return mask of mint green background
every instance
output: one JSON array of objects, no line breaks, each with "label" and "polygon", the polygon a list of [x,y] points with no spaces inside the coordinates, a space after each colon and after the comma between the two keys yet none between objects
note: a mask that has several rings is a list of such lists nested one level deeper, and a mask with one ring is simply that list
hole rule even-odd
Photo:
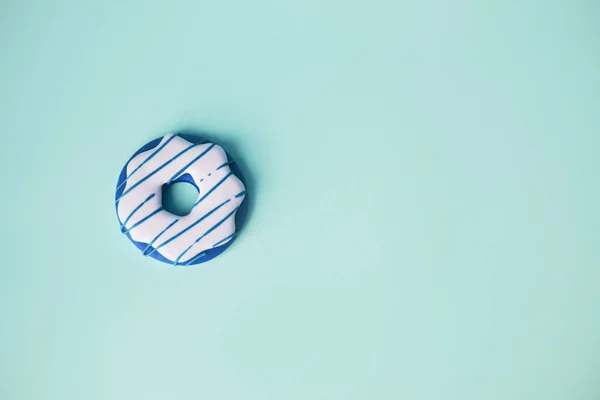
[{"label": "mint green background", "polygon": [[[42,1],[0,1],[0,176],[3,187],[0,214],[0,399],[338,399],[579,400],[600,398],[600,160],[600,4],[593,0],[427,1],[408,0],[342,1]],[[119,232],[113,205],[114,187],[122,165],[139,146],[163,134],[179,130],[205,131],[235,152],[250,178],[252,212],[244,234],[223,256],[199,268],[175,269],[142,257]]]}]

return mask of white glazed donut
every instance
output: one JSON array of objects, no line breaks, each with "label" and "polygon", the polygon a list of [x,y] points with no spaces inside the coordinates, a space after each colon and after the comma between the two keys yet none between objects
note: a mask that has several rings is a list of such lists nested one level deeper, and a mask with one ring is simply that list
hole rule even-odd
[{"label": "white glazed donut", "polygon": [[[246,195],[245,186],[239,169],[219,145],[186,135],[186,139],[176,135],[167,135],[145,145],[132,156],[123,169],[117,185],[115,197],[116,211],[122,232],[146,255],[174,265],[192,265],[207,261],[222,253],[232,242],[236,235],[236,217]],[[164,209],[162,203],[162,192],[165,185],[186,180],[199,190],[198,198],[189,214],[182,217],[172,214]]]}]

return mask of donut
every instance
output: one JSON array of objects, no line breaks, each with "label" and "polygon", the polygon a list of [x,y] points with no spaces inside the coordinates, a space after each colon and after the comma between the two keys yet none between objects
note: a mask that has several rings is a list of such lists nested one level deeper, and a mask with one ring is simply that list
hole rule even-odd
[{"label": "donut", "polygon": [[[123,167],[116,186],[115,201],[116,212],[121,231],[144,255],[177,266],[191,266],[211,260],[227,249],[234,241],[245,217],[245,182],[239,167],[219,145],[192,135],[169,134],[148,143],[140,148]],[[179,182],[191,183],[200,192],[188,216],[178,216],[165,210],[162,203],[162,195],[167,186]]]}]

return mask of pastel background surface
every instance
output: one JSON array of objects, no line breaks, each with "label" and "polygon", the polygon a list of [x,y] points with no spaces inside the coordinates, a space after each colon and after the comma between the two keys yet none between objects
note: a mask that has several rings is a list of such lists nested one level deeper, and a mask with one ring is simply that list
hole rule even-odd
[{"label": "pastel background surface", "polygon": [[[80,1],[0,0],[0,178],[3,186],[0,208],[0,399],[342,399],[579,400],[600,398],[600,188],[598,178],[600,167],[600,3],[590,0],[422,1],[412,0],[338,1]],[[119,233],[112,198],[119,170],[140,145],[168,131],[205,131],[240,159],[248,176],[252,210],[245,232],[223,256],[201,267],[177,270],[143,257]]]}]

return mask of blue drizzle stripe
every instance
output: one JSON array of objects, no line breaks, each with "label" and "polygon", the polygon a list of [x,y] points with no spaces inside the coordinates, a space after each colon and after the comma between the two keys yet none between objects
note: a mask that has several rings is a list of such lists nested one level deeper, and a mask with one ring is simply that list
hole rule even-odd
[{"label": "blue drizzle stripe", "polygon": [[171,141],[177,136],[175,134],[168,139],[142,162],[139,166],[134,169],[124,180],[116,189],[117,191],[124,185],[125,185],[129,178],[136,172],[151,159],[165,147]]},{"label": "blue drizzle stripe", "polygon": [[156,240],[176,223],[180,220],[178,218],[171,223],[164,229],[154,238],[151,241],[147,246],[142,252],[143,255],[146,256],[149,254],[146,254],[147,250],[152,247],[152,246]]},{"label": "blue drizzle stripe", "polygon": [[184,254],[188,251],[203,238],[207,236],[209,234],[216,229],[228,219],[238,210],[239,206],[238,206],[228,214],[222,219],[209,229],[185,250],[177,257],[173,265],[177,265],[179,261]]},{"label": "blue drizzle stripe", "polygon": [[150,255],[162,247],[173,241],[205,219],[215,212],[220,208],[232,200],[228,199],[201,217],[196,221],[192,224],[180,232],[168,239],[164,242],[155,248],[149,253],[146,255]]},{"label": "blue drizzle stripe", "polygon": [[155,194],[153,193],[134,209],[125,220],[122,224],[121,227],[121,232],[125,232],[125,227],[127,223],[138,210],[140,209],[149,201],[154,197],[155,197]]},{"label": "blue drizzle stripe", "polygon": [[198,156],[195,158],[182,168],[169,179],[166,184],[170,183],[175,179],[183,172],[189,168],[190,166],[201,158],[212,149],[215,145],[216,144],[211,144],[207,149]]},{"label": "blue drizzle stripe", "polygon": [[126,234],[132,231],[132,230],[148,220],[149,219],[158,213],[164,210],[162,206],[156,210],[151,213],[139,221],[131,227],[122,233]]},{"label": "blue drizzle stripe", "polygon": [[218,170],[226,166],[231,165],[235,163],[235,161],[228,161],[224,163],[223,164],[216,168],[216,170]]},{"label": "blue drizzle stripe", "polygon": [[234,173],[230,172],[214,186],[203,196],[194,204],[192,208],[196,206],[207,197],[215,190],[226,180]]},{"label": "blue drizzle stripe", "polygon": [[199,259],[207,255],[207,253],[205,252],[203,252],[195,256],[187,262],[184,264],[183,264],[184,266],[188,266]]},{"label": "blue drizzle stripe", "polygon": [[246,191],[245,190],[241,192],[234,196],[236,198],[238,198],[246,195]]},{"label": "blue drizzle stripe", "polygon": [[166,166],[185,153],[191,149],[199,145],[200,144],[192,144],[174,156],[169,160],[153,171],[137,182],[122,194],[115,202],[118,202],[126,195],[145,181],[158,172]]},{"label": "blue drizzle stripe", "polygon": [[234,233],[230,235],[214,244],[212,247],[213,248],[217,247],[222,244],[228,240],[233,238],[233,237],[237,236],[237,233]]}]

